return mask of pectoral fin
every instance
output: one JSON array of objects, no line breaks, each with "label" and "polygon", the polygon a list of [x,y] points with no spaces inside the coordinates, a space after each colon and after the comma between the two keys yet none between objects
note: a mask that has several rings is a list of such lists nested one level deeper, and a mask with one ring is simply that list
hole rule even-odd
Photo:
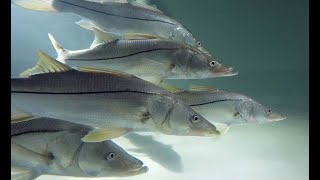
[{"label": "pectoral fin", "polygon": [[27,113],[21,112],[11,112],[11,123],[17,123],[25,121],[28,121],[35,118],[33,115]]},{"label": "pectoral fin", "polygon": [[217,88],[204,86],[193,85],[190,87],[190,91],[202,91],[217,92],[225,92],[222,90]]},{"label": "pectoral fin", "polygon": [[130,130],[126,128],[118,128],[116,129],[96,129],[92,131],[90,131],[83,139],[82,137],[82,141],[87,142],[101,142],[107,140],[113,139],[114,138],[119,137],[125,134]]},{"label": "pectoral fin", "polygon": [[228,124],[220,123],[214,123],[214,124],[219,132],[221,136],[222,135],[225,134],[228,130],[230,127]]},{"label": "pectoral fin", "polygon": [[126,34],[122,34],[122,36],[124,39],[131,40],[139,40],[154,39],[159,39],[163,37],[161,37],[149,34],[137,33],[124,33]]},{"label": "pectoral fin", "polygon": [[39,176],[34,175],[33,171],[31,170],[33,169],[24,168],[13,166],[11,166],[11,180],[32,180],[36,178],[37,177]]},{"label": "pectoral fin", "polygon": [[165,79],[165,76],[141,76],[141,80],[142,79],[146,81],[150,82],[157,85],[161,84]]},{"label": "pectoral fin", "polygon": [[185,91],[183,89],[170,85],[166,83],[163,83],[159,86],[173,93],[179,93]]}]

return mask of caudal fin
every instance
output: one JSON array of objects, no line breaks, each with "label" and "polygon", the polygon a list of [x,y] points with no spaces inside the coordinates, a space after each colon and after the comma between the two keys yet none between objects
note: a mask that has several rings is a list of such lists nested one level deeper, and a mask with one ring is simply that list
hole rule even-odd
[{"label": "caudal fin", "polygon": [[55,5],[54,6],[55,0],[12,0],[12,4],[13,3],[24,8],[37,11],[46,11],[55,12],[59,11]]},{"label": "caudal fin", "polygon": [[66,64],[65,60],[63,59],[66,57],[64,57],[68,50],[64,49],[54,38],[49,32],[48,34],[49,38],[53,46],[57,53],[57,60],[64,64]]}]

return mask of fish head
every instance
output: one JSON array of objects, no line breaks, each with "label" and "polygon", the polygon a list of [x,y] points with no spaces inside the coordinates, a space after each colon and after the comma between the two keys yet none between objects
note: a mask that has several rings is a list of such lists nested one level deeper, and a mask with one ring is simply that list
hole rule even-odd
[{"label": "fish head", "polygon": [[142,174],[148,172],[148,166],[143,166],[143,162],[127,153],[126,151],[116,144],[110,140],[102,142],[96,143],[84,143],[82,148],[79,154],[78,163],[80,168],[83,172],[89,176],[98,177],[111,177],[111,176],[115,177],[130,176]]},{"label": "fish head", "polygon": [[241,102],[240,102],[236,109],[242,117],[243,118],[245,119],[247,123],[263,123],[267,122],[278,121],[286,119],[287,118],[283,115],[277,112],[272,111],[271,109],[266,107],[259,103],[253,100],[246,100]]},{"label": "fish head", "polygon": [[221,134],[213,124],[212,124],[202,116],[196,112],[188,106],[184,104],[180,101],[167,98],[162,98],[152,102],[152,104],[149,108],[150,115],[155,123],[158,130],[165,134],[184,136],[212,136]]},{"label": "fish head", "polygon": [[228,76],[233,76],[238,74],[238,72],[232,67],[228,65],[223,64],[214,59],[215,58],[208,54],[204,53],[197,49],[193,48],[194,49],[189,50],[185,59],[187,59],[186,66],[186,73],[188,78],[198,79],[207,78],[221,77]]}]

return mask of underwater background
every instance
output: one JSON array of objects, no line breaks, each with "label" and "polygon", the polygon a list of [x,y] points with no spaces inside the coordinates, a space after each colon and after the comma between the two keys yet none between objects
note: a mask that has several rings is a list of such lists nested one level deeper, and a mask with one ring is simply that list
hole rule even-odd
[{"label": "underwater background", "polygon": [[[309,27],[309,1],[305,0],[208,0],[197,1],[191,0],[152,0],[151,3],[156,5],[169,16],[186,26],[210,53],[219,60],[236,68],[239,72],[238,76],[196,80],[174,80],[168,81],[180,87],[187,88],[191,84],[214,87],[245,94],[259,102],[285,115],[288,118],[282,121],[264,124],[232,126],[224,136],[218,139],[213,139],[205,137],[185,137],[169,136],[156,133],[149,133],[129,134],[124,137],[116,138],[115,142],[131,154],[144,162],[149,168],[149,173],[131,177],[105,178],[100,179],[179,179],[183,180],[200,179],[204,180],[215,179],[227,180],[231,179],[262,180],[304,180],[309,178]],[[94,37],[93,33],[80,27],[74,23],[82,19],[74,14],[42,12],[27,10],[12,4],[11,9],[11,66],[12,76],[16,76],[23,71],[35,65],[37,61],[37,50],[41,49],[56,58],[56,53],[49,40],[47,33],[52,33],[59,43],[68,49],[75,50],[89,47]],[[76,178],[44,175],[38,178],[39,180],[58,179],[63,180]]]}]

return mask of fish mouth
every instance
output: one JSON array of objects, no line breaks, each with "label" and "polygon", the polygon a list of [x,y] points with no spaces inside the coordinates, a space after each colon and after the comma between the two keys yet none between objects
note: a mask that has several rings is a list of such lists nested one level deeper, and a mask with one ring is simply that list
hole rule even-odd
[{"label": "fish mouth", "polygon": [[278,121],[286,119],[286,116],[283,115],[279,113],[272,113],[270,116],[271,121]]},{"label": "fish mouth", "polygon": [[217,129],[215,128],[210,128],[212,129],[207,130],[209,129],[204,130],[202,129],[194,129],[190,131],[192,132],[188,133],[192,136],[205,136],[209,137],[210,136],[220,135],[223,133],[221,132]]},{"label": "fish mouth", "polygon": [[209,76],[216,77],[223,77],[230,76],[234,76],[239,74],[240,73],[233,68],[231,67],[227,67],[225,68],[224,68],[218,71],[214,72],[209,72]]},{"label": "fish mouth", "polygon": [[127,176],[131,176],[143,174],[148,172],[149,168],[146,166],[142,166],[139,168],[133,169],[126,173],[125,175]]}]

